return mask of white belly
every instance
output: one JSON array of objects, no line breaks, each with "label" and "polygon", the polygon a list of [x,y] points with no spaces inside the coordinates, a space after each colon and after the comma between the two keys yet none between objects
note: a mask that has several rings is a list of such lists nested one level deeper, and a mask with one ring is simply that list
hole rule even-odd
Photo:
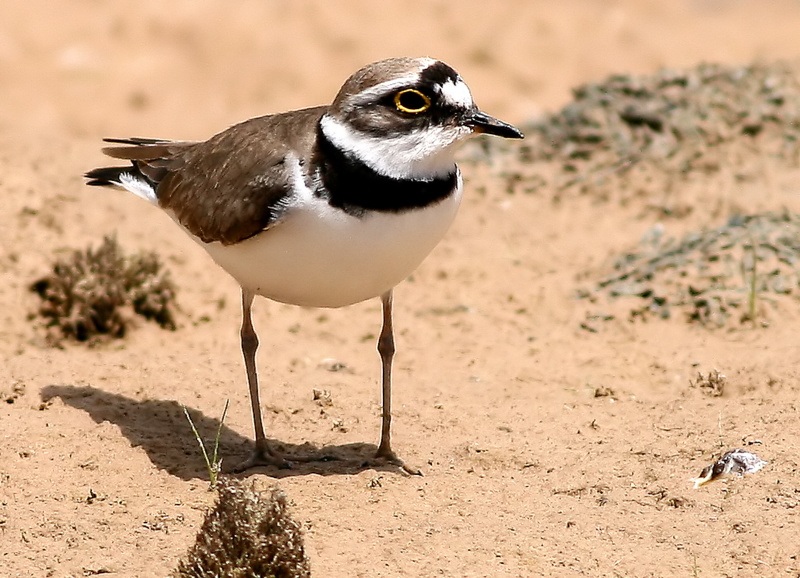
[{"label": "white belly", "polygon": [[433,206],[401,213],[370,213],[362,217],[354,217],[317,199],[307,199],[292,207],[282,221],[259,235],[234,245],[198,242],[208,251],[212,258],[245,288],[257,294],[283,303],[314,307],[341,307],[378,296],[392,288],[412,273],[441,239],[453,221],[461,199],[461,178],[456,192]]}]

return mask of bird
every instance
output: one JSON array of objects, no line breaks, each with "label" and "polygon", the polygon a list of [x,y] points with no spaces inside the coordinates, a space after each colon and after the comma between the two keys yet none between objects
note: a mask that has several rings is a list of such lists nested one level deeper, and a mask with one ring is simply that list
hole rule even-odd
[{"label": "bird", "polygon": [[251,317],[255,296],[302,307],[339,308],[374,298],[381,300],[382,322],[376,346],[381,360],[381,436],[374,460],[418,474],[394,452],[391,443],[392,364],[394,356],[393,289],[416,269],[443,237],[453,221],[462,198],[463,178],[454,158],[459,146],[480,133],[510,139],[524,138],[519,129],[480,110],[463,78],[447,63],[428,57],[396,57],[367,64],[349,77],[330,104],[257,117],[232,126],[203,142],[141,138],[105,138],[104,155],[128,163],[87,171],[87,185],[116,187],[129,191],[163,210],[241,286],[242,318],[240,336],[253,419],[255,444],[250,456],[232,471],[240,472],[256,466],[291,467],[291,462],[268,444],[262,420],[256,358],[259,340]]}]

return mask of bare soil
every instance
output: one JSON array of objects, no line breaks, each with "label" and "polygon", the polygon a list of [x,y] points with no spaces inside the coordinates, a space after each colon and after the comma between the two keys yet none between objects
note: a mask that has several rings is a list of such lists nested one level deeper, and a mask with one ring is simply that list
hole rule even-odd
[{"label": "bare soil", "polygon": [[[319,448],[350,459],[251,472],[241,477],[263,491],[276,484],[287,496],[293,518],[302,525],[313,576],[800,576],[798,401],[800,353],[796,226],[800,203],[796,108],[800,10],[796,2],[685,0],[437,2],[158,2],[148,0],[33,2],[0,5],[0,525],[0,576],[168,576],[189,549],[215,496],[182,407],[186,406],[203,437],[213,438],[226,399],[231,402],[221,439],[225,465],[243,457],[253,433],[238,338],[239,288],[165,216],[130,194],[85,188],[81,174],[103,162],[99,147],[104,135],[202,139],[246,117],[329,102],[347,76],[364,63],[394,55],[432,55],[458,68],[484,110],[530,129],[524,144],[473,146],[462,151],[467,197],[453,229],[416,273],[396,290],[395,446],[405,459],[423,470],[422,478],[356,465],[374,451],[379,425],[378,301],[339,310],[306,310],[259,300],[255,310],[266,427],[272,439],[292,454]],[[175,331],[141,319],[117,339],[53,345],[36,313],[41,300],[29,287],[74,250],[97,247],[112,233],[127,252],[155,252],[169,271],[176,290]],[[725,451],[740,446],[768,461],[763,471],[694,488],[691,480]],[[657,82],[663,68],[701,80],[683,101]],[[723,90],[703,75],[702,63],[746,72]],[[590,107],[585,95],[603,95],[602,86],[623,109]],[[597,133],[627,136],[629,147],[597,147]],[[564,133],[564,111],[579,109],[586,115]],[[697,295],[721,306],[704,318]],[[669,250],[681,258],[664,266]],[[692,139],[692,125],[708,138]]]}]

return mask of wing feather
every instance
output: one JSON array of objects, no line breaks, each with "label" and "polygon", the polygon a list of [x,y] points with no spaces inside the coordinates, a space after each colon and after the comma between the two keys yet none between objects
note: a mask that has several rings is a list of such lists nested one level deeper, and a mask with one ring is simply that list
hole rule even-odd
[{"label": "wing feather", "polygon": [[[159,206],[171,212],[182,226],[204,242],[238,243],[277,223],[290,204],[286,202],[292,191],[291,170],[285,165],[290,154],[301,159],[309,158],[315,142],[316,127],[326,107],[317,107],[284,114],[254,118],[234,126],[203,142],[175,141],[141,138],[103,139],[118,146],[104,147],[103,152],[111,158],[131,161],[133,168],[123,169],[144,180],[154,188]],[[104,182],[100,177],[119,173],[122,169],[117,166],[87,172],[93,184],[119,184],[112,181]]]}]

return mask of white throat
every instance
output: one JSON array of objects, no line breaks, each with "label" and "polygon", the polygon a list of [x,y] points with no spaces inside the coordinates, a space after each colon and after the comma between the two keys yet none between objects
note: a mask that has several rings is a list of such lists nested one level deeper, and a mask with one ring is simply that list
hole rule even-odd
[{"label": "white throat", "polygon": [[426,180],[444,176],[453,172],[455,168],[454,156],[459,144],[471,134],[469,127],[433,127],[404,134],[379,137],[363,133],[332,117],[324,115],[320,123],[323,134],[339,149],[354,156],[379,174],[398,179]]}]

